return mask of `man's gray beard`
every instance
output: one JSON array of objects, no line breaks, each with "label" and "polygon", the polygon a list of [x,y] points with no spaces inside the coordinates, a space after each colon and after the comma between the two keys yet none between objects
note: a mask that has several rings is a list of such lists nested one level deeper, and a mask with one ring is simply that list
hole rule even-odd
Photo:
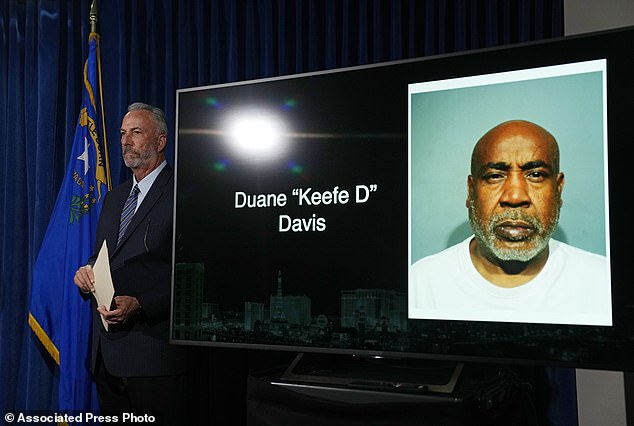
[{"label": "man's gray beard", "polygon": [[[559,217],[559,209],[556,210],[553,220],[544,225],[542,222],[532,216],[523,215],[518,209],[514,210],[508,210],[503,213],[492,215],[491,219],[487,226],[480,219],[475,207],[475,203],[471,200],[469,208],[469,218],[477,243],[485,252],[490,254],[497,259],[503,261],[510,261],[527,262],[533,259],[547,247],[550,239],[556,228]],[[534,235],[529,239],[533,246],[526,248],[515,248],[503,247],[498,245],[498,239],[494,231],[496,226],[506,220],[520,220],[529,223],[536,231]]]},{"label": "man's gray beard", "polygon": [[[148,160],[152,158],[154,154],[150,151],[146,151],[142,152],[133,151],[130,147],[129,149],[124,149],[122,153],[123,160],[125,165],[129,168],[134,169],[144,164],[147,164]],[[125,154],[130,151],[135,152],[140,155],[130,160],[126,159]]]}]

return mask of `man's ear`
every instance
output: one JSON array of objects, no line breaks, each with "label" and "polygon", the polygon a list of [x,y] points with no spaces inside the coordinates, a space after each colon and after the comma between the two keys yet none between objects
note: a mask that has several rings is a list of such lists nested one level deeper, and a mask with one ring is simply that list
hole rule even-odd
[{"label": "man's ear", "polygon": [[468,209],[470,206],[473,188],[473,179],[472,175],[469,175],[467,181],[467,197],[465,205]]},{"label": "man's ear", "polygon": [[158,138],[158,143],[157,150],[158,152],[162,152],[165,150],[167,142],[167,136],[163,134],[160,134]]},{"label": "man's ear", "polygon": [[563,189],[565,181],[564,173],[563,172],[559,172],[557,176],[557,188],[559,195],[560,202],[560,206],[563,205],[563,196],[562,198]]}]

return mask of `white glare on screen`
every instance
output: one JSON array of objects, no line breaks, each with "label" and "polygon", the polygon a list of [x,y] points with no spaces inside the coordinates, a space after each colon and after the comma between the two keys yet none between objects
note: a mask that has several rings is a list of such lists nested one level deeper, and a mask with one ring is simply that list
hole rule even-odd
[{"label": "white glare on screen", "polygon": [[228,132],[232,145],[243,154],[252,157],[273,157],[281,153],[284,145],[284,131],[281,120],[273,115],[262,112],[255,112],[251,111],[238,114],[229,121]]}]

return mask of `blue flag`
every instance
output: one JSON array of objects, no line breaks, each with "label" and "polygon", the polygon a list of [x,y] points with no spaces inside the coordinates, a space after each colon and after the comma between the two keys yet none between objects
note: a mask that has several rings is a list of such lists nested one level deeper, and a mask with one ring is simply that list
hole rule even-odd
[{"label": "blue flag", "polygon": [[86,263],[92,252],[98,217],[104,198],[110,187],[105,134],[102,139],[100,83],[99,36],[93,32],[89,35],[89,54],[84,66],[83,75],[82,103],[68,166],[34,268],[30,303],[29,324],[31,328],[59,366],[59,411],[64,413],[77,412],[98,412],[98,400],[90,366],[91,302],[83,298],[73,282],[75,271]]}]

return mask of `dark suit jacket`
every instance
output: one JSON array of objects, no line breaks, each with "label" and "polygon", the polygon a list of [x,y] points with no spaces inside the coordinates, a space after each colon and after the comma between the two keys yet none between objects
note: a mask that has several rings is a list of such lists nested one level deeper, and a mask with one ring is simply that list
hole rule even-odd
[{"label": "dark suit jacket", "polygon": [[[95,245],[95,257],[105,239],[109,250],[111,272],[116,295],[136,296],[142,307],[141,312],[126,323],[118,326],[109,325],[109,331],[105,331],[98,312],[93,308],[92,367],[94,372],[97,354],[100,348],[106,369],[114,376],[123,377],[171,375],[182,373],[186,368],[185,347],[169,345],[169,320],[171,293],[173,211],[174,193],[172,169],[167,165],[156,179],[130,223],[120,246],[116,247],[121,212],[132,186],[132,179],[112,190],[106,195],[98,223]],[[94,263],[94,258],[88,263]]]}]

